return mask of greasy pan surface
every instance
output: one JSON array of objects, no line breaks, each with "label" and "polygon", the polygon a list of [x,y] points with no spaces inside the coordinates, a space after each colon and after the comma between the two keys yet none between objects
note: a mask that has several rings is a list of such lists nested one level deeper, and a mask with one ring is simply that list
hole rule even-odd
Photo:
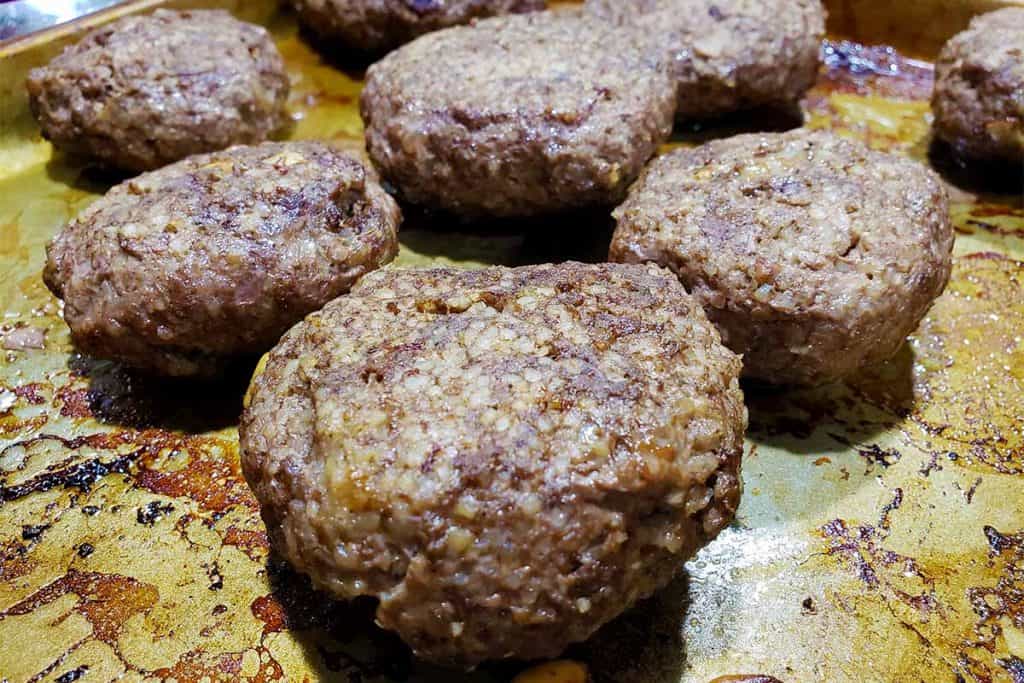
[{"label": "greasy pan surface", "polygon": [[[952,283],[907,346],[889,363],[829,388],[783,394],[747,386],[752,423],[744,460],[745,496],[736,523],[688,565],[682,579],[565,655],[575,663],[546,670],[552,683],[574,681],[584,664],[595,681],[707,681],[722,675],[760,674],[786,681],[1023,681],[1024,677],[1024,214],[1019,169],[960,169],[930,143],[927,100],[931,89],[931,67],[887,51],[834,43],[818,84],[804,104],[810,123],[866,139],[873,146],[936,161],[951,182],[958,239]],[[270,555],[256,504],[239,474],[236,423],[249,367],[213,387],[135,378],[119,366],[73,354],[58,306],[40,281],[44,244],[53,233],[116,180],[51,152],[28,116],[22,86],[25,70],[52,57],[64,38],[37,41],[0,62],[0,565],[0,681],[175,678],[179,680],[453,680],[454,675],[416,663],[396,639],[372,625],[372,606],[331,604]],[[515,264],[604,257],[612,227],[603,212],[536,223],[456,228],[449,222],[409,215],[398,263]],[[293,79],[291,136],[359,140],[358,69],[327,64],[298,36],[291,16],[277,16],[269,1],[244,3],[244,17],[265,22],[275,31]],[[474,672],[471,681],[508,681],[528,666],[507,662]],[[745,128],[738,123],[678,136],[685,143]],[[757,114],[745,119],[765,126],[776,122]]]}]

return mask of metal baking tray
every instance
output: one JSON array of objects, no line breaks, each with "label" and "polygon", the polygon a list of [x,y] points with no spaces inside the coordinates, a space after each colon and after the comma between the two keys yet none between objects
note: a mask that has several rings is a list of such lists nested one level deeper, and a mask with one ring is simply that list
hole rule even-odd
[{"label": "metal baking tray", "polygon": [[[932,162],[949,180],[958,235],[953,281],[897,358],[829,389],[778,393],[748,389],[751,423],[743,467],[745,494],[736,522],[689,564],[679,580],[549,666],[500,662],[464,676],[468,681],[578,681],[707,682],[720,676],[767,675],[783,681],[1024,681],[1024,212],[1019,169],[963,167],[931,144],[928,101],[933,73],[927,57],[975,11],[1006,3],[941,0],[896,3],[846,0],[832,3],[833,30],[869,43],[892,41],[906,51],[834,40],[826,46],[821,78],[803,105],[808,123],[867,140],[871,145]],[[74,354],[58,308],[39,278],[46,240],[117,179],[70,162],[42,140],[28,111],[23,84],[26,72],[97,23],[165,3],[141,0],[0,46],[0,488],[0,681],[144,680],[453,681],[464,677],[418,663],[396,639],[373,625],[371,604],[332,604],[270,554],[255,502],[239,474],[236,423],[246,376],[204,386],[135,377],[114,364]],[[611,229],[606,211],[542,221],[455,226],[409,212],[398,263],[510,264],[603,257]],[[362,67],[351,55],[317,53],[272,0],[185,3],[224,7],[271,28],[287,61],[293,82],[291,137],[360,141],[362,129],[356,106]],[[786,122],[756,114],[678,133],[673,145]]]}]

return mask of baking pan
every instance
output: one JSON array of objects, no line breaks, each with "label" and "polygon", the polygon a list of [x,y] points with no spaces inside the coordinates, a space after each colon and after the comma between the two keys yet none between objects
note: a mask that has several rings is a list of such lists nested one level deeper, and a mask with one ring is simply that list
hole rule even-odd
[{"label": "baking pan", "polygon": [[[59,310],[40,279],[45,243],[60,227],[118,179],[55,154],[30,118],[23,86],[25,74],[93,25],[165,3],[142,0],[0,46],[0,519],[0,681],[185,681],[581,681],[706,682],[722,676],[770,676],[782,681],[1024,681],[1024,262],[1024,219],[1020,168],[962,166],[931,141],[928,101],[933,78],[928,56],[973,13],[1002,3],[941,0],[893,3],[850,0],[831,4],[836,37],[827,44],[820,81],[804,102],[806,121],[933,164],[949,182],[958,237],[953,281],[911,340],[893,360],[832,387],[785,393],[747,387],[752,422],[743,462],[745,495],[736,522],[687,565],[683,577],[550,665],[499,662],[464,676],[417,663],[398,640],[373,625],[371,604],[333,604],[270,554],[256,504],[239,473],[236,426],[246,375],[205,386],[140,378],[114,364],[74,354]],[[466,266],[603,258],[612,228],[606,211],[531,222],[460,226],[408,212],[399,265],[445,262]],[[357,102],[363,65],[350,55],[316,52],[275,1],[177,3],[224,7],[271,28],[287,61],[293,84],[290,137],[361,141]],[[746,130],[783,127],[793,122],[759,113],[677,132],[674,145]]]}]

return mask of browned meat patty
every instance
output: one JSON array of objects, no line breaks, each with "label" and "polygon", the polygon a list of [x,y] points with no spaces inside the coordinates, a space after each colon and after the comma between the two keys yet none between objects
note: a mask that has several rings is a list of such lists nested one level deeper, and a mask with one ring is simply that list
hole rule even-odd
[{"label": "browned meat patty", "polygon": [[399,209],[358,159],[316,141],[245,146],[193,157],[118,185],[71,222],[49,245],[44,278],[51,290],[64,301],[64,315],[79,350],[158,373],[182,375],[213,375],[230,355],[265,352],[293,324],[350,288],[360,276],[391,260],[397,252],[397,228],[401,219]]},{"label": "browned meat patty", "polygon": [[152,15],[128,17],[104,26],[68,48],[45,67],[31,70],[27,82],[30,106],[46,137],[57,147],[131,172],[154,169],[196,153],[218,150],[234,144],[261,142],[284,122],[284,107],[290,85],[281,56],[263,27],[238,21],[224,11],[156,11]]},{"label": "browned meat patty", "polygon": [[677,117],[681,119],[705,119],[736,111],[765,106],[784,107],[795,105],[816,80],[819,66],[821,42],[825,33],[825,12],[819,0],[587,0],[585,7],[587,13],[624,25],[639,25],[654,42],[664,47],[672,55],[675,74],[679,84]]},{"label": "browned meat patty", "polygon": [[526,216],[592,205],[615,204],[671,129],[675,91],[665,64],[646,56],[637,33],[569,14],[544,12],[485,19],[474,26],[452,28],[424,36],[392,53],[369,69],[361,103],[369,154],[382,173],[411,202],[468,216]]},{"label": "browned meat patty", "polygon": [[740,495],[738,472],[747,417],[738,383],[740,360],[721,345],[717,333],[671,273],[654,266],[568,264],[474,271],[384,269],[362,280],[349,296],[338,299],[291,330],[275,348],[251,386],[240,428],[244,472],[260,503],[274,547],[320,587],[341,598],[376,597],[378,623],[399,633],[421,658],[466,668],[487,659],[552,657],[668,582],[692,553],[716,535],[732,518]]},{"label": "browned meat patty", "polygon": [[349,48],[370,51],[390,50],[420,35],[448,27],[469,23],[475,19],[511,13],[521,13],[545,9],[546,0],[291,0],[301,22],[316,34],[325,39],[336,39]]},{"label": "browned meat patty", "polygon": [[1024,162],[1024,8],[1007,8],[975,18],[968,29],[951,39],[943,49],[936,64],[936,80],[932,104],[937,134],[963,156],[985,160]]},{"label": "browned meat patty", "polygon": [[614,214],[618,222],[609,254],[612,261],[661,263],[673,270],[718,327],[727,346],[744,357],[744,375],[781,384],[817,384],[837,379],[894,355],[946,285],[950,272],[953,237],[945,189],[934,173],[914,161],[870,150],[864,144],[827,133],[802,129],[783,134],[746,135],[668,154],[653,162]]}]

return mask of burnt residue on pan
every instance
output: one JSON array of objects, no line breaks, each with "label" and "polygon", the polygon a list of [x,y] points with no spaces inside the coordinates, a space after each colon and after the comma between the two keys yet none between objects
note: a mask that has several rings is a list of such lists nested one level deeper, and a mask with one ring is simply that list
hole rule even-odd
[{"label": "burnt residue on pan", "polygon": [[928,663],[924,670],[947,673],[951,680],[976,681],[1015,681],[1017,659],[1014,654],[1024,622],[1024,533],[1005,534],[986,524],[981,531],[988,552],[967,554],[953,548],[947,557],[916,558],[892,549],[887,517],[897,507],[887,506],[879,524],[851,524],[838,518],[819,528],[825,550],[821,561],[834,560],[855,578],[853,586],[838,591],[831,597],[836,608],[855,614],[879,627],[890,621],[908,632],[923,647]]},{"label": "burnt residue on pan", "polygon": [[911,339],[909,347],[914,357],[911,392],[907,397],[887,393],[886,367],[876,368],[851,381],[852,387],[867,401],[896,414],[904,411],[908,419],[902,426],[905,437],[923,449],[958,467],[1013,475],[1024,473],[1024,427],[1020,418],[1024,412],[1024,263],[995,252],[976,252],[957,259],[949,286]]},{"label": "burnt residue on pan", "polygon": [[977,618],[972,634],[964,641],[959,661],[965,670],[979,680],[992,671],[992,663],[1004,669],[1015,683],[1024,675],[1024,665],[1019,656],[1021,652],[1015,644],[1012,654],[1000,654],[999,640],[1007,640],[1010,632],[1018,633],[1024,630],[1024,531],[1005,535],[989,525],[983,529],[991,549],[986,567],[996,579],[994,584],[979,585],[968,587],[967,594]]},{"label": "burnt residue on pan", "polygon": [[[1024,220],[1020,192],[1007,196],[991,186],[965,189],[947,168],[959,238],[952,282],[917,332],[894,359],[837,385],[795,392],[747,385],[752,427],[744,464],[745,495],[737,523],[690,563],[680,581],[568,653],[575,661],[526,672],[518,681],[744,681],[860,680],[990,682],[1024,680],[1024,510],[1019,503],[1024,464]],[[58,305],[39,280],[45,240],[111,182],[49,152],[45,142],[29,138],[12,152],[25,170],[0,176],[0,217],[0,261],[7,274],[0,298],[0,594],[0,672],[11,680],[116,678],[120,674],[199,680],[451,680],[450,674],[420,665],[395,638],[372,625],[373,604],[334,604],[272,556],[258,509],[239,471],[235,424],[248,367],[220,385],[170,384],[73,354]],[[880,147],[928,160],[931,67],[884,47],[826,43],[821,80],[803,104],[808,126],[834,128]],[[357,80],[333,68],[299,39],[289,15],[273,23],[292,76],[293,135],[350,142],[360,137]],[[457,263],[515,262],[550,250],[537,235],[453,233],[426,215],[403,239],[402,265],[434,263],[448,254]],[[758,114],[679,135],[683,144],[744,129],[791,127],[794,119]],[[571,226],[578,253],[604,253],[608,231]],[[510,662],[473,672],[470,681],[510,681],[531,665]],[[14,112],[25,106],[1,91],[0,98]],[[43,59],[47,48],[22,59]]]}]

